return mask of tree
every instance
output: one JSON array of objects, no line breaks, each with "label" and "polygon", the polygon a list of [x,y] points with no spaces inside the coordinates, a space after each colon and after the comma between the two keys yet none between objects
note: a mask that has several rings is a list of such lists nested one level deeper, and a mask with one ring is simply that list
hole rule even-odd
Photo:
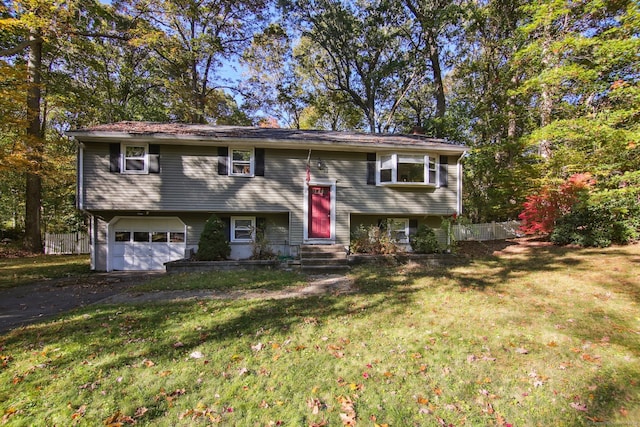
[{"label": "tree", "polygon": [[308,98],[305,93],[303,79],[297,71],[293,57],[293,50],[289,34],[284,26],[278,23],[273,23],[260,33],[255,35],[251,43],[243,53],[241,62],[247,69],[247,77],[241,85],[241,91],[245,99],[245,108],[254,113],[262,116],[275,118],[286,127],[295,128],[301,128],[301,114],[308,102]]},{"label": "tree", "polygon": [[[83,11],[99,8],[99,4],[90,0],[80,0],[76,2],[59,2],[55,0],[46,0],[26,1],[18,0],[13,3],[14,8],[10,11],[3,5],[1,12],[6,17],[1,21],[0,38],[3,42],[3,46],[0,50],[0,58],[10,58],[4,64],[16,67],[26,63],[27,82],[25,86],[25,96],[26,102],[24,110],[26,119],[23,128],[14,127],[12,131],[22,142],[24,160],[25,188],[25,231],[24,248],[34,252],[42,252],[41,226],[43,155],[45,148],[46,114],[42,115],[42,95],[47,82],[43,80],[43,55],[50,55],[56,43],[65,37],[88,35],[87,28],[91,27],[90,22],[92,18]],[[108,32],[98,36],[116,37],[115,34]]]},{"label": "tree", "polygon": [[219,81],[217,87],[215,81],[221,78],[216,74],[225,60],[237,58],[251,40],[253,34],[268,14],[268,3],[264,0],[163,0],[145,1],[131,0],[121,6],[124,13],[143,17],[148,25],[140,25],[132,44],[151,48],[156,55],[155,72],[169,95],[170,110],[173,118],[182,121],[197,123],[216,122],[218,112],[215,108],[218,99],[222,97],[220,91],[224,87]]},{"label": "tree", "polygon": [[464,13],[466,17],[454,67],[451,73],[451,95],[449,101],[449,123],[456,123],[463,128],[453,133],[451,125],[447,130],[447,134],[456,134],[472,148],[464,163],[465,178],[464,182],[465,212],[472,220],[480,222],[505,220],[516,218],[538,174],[532,154],[526,142],[521,138],[524,133],[531,130],[533,125],[527,113],[529,102],[526,97],[514,94],[524,73],[513,65],[514,55],[523,42],[516,30],[525,15],[517,3],[504,0],[493,0],[488,2],[467,4]]},{"label": "tree", "polygon": [[300,53],[296,58],[302,68],[312,70],[329,92],[342,92],[363,114],[370,132],[374,133],[381,131],[407,90],[418,78],[420,71],[413,60],[415,52],[406,37],[407,31],[400,23],[401,10],[391,2],[344,3],[334,0],[301,0],[295,4],[296,17],[305,43],[316,47]]},{"label": "tree", "polygon": [[[448,34],[454,29],[462,16],[462,9],[458,3],[447,0],[401,0],[405,7],[416,22],[419,29],[415,35],[415,45],[421,47],[419,51],[422,56],[428,59],[432,74],[433,92],[435,96],[434,133],[436,137],[445,137],[444,121],[446,112],[446,101],[444,79],[444,73],[442,63],[442,55],[444,47],[451,39]],[[414,101],[413,108],[415,109],[417,105]]]},{"label": "tree", "polygon": [[590,1],[575,3],[548,1],[525,8],[531,19],[519,29],[528,41],[518,52],[514,66],[527,70],[519,91],[532,97],[538,107],[539,128],[529,134],[528,142],[533,146],[537,146],[550,174],[560,176],[583,171],[591,171],[601,163],[600,154],[609,150],[620,151],[613,146],[620,140],[633,140],[638,131],[638,86],[640,79],[640,59],[637,54],[640,49],[640,6],[634,1]]}]

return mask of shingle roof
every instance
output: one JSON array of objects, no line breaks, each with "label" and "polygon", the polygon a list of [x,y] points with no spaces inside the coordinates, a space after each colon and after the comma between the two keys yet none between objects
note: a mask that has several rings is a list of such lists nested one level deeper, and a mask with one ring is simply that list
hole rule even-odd
[{"label": "shingle roof", "polygon": [[73,136],[81,140],[98,138],[123,136],[130,137],[147,137],[152,139],[199,140],[258,139],[273,142],[282,142],[350,146],[387,146],[441,149],[462,152],[466,150],[465,146],[442,139],[438,139],[415,134],[376,134],[352,132],[271,128],[232,126],[218,126],[194,124],[124,121],[119,123],[103,124],[67,132],[68,135]]}]

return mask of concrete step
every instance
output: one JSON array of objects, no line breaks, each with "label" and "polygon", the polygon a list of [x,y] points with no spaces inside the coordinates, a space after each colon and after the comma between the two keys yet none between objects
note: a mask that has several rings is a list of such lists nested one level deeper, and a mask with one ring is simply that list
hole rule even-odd
[{"label": "concrete step", "polygon": [[345,255],[340,257],[333,258],[321,257],[306,258],[301,258],[301,263],[303,266],[312,265],[348,265],[348,259]]},{"label": "concrete step", "polygon": [[349,270],[347,254],[343,245],[301,245],[300,260],[301,268],[304,273],[311,274],[344,274]]},{"label": "concrete step", "polygon": [[330,253],[328,254],[338,253],[347,254],[343,245],[301,245],[301,255],[310,254],[319,254]]}]

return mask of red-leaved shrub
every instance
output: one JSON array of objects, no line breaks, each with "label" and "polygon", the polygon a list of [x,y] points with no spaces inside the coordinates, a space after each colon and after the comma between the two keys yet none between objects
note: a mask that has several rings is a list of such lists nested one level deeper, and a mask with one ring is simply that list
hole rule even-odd
[{"label": "red-leaved shrub", "polygon": [[585,173],[583,174],[574,174],[558,187],[553,187],[547,186],[542,188],[538,194],[528,196],[524,205],[524,209],[518,217],[522,221],[520,230],[526,234],[548,234],[552,232],[555,226],[557,219],[571,212],[572,207],[577,203],[585,199],[590,189],[595,183],[590,174]]}]

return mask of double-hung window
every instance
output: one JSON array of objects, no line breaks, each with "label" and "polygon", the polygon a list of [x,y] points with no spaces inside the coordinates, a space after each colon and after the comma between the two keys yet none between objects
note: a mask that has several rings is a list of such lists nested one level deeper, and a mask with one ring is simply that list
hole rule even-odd
[{"label": "double-hung window", "polygon": [[254,149],[230,149],[230,153],[231,167],[230,174],[236,176],[254,176]]},{"label": "double-hung window", "polygon": [[256,227],[256,221],[255,217],[231,217],[231,242],[252,242],[254,239]]},{"label": "double-hung window", "polygon": [[398,153],[378,155],[378,183],[382,185],[436,185],[437,181],[437,170],[435,157],[424,155]]},{"label": "double-hung window", "polygon": [[148,173],[148,144],[122,144],[122,173],[139,174],[144,174]]},{"label": "double-hung window", "polygon": [[409,243],[409,218],[389,218],[387,222],[387,228],[389,235],[389,237],[397,243]]}]

